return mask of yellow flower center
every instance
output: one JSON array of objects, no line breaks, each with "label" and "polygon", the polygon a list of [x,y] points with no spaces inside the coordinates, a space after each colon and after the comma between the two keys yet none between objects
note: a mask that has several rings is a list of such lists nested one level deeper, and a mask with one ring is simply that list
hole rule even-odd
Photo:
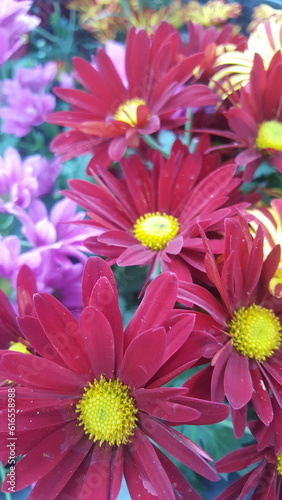
[{"label": "yellow flower center", "polygon": [[114,119],[120,121],[124,122],[130,125],[130,126],[134,126],[137,124],[138,120],[137,114],[137,110],[140,105],[146,105],[146,102],[141,99],[135,98],[126,101],[118,107],[117,111],[114,115]]},{"label": "yellow flower center", "polygon": [[281,328],[280,323],[273,311],[254,304],[247,308],[242,307],[235,312],[229,326],[229,333],[232,338],[232,343],[235,349],[241,354],[250,358],[254,358],[258,361],[263,361],[270,356],[279,348],[281,341]]},{"label": "yellow flower center", "polygon": [[138,219],[133,228],[134,236],[145,246],[147,246],[156,251],[164,249],[169,241],[171,241],[178,233],[180,226],[178,220],[174,217],[164,213],[157,212],[153,213],[148,213]]},{"label": "yellow flower center", "polygon": [[125,444],[129,442],[136,426],[137,419],[136,415],[137,411],[134,400],[129,394],[129,388],[117,379],[106,380],[104,376],[100,376],[100,380],[95,379],[94,382],[85,388],[83,396],[76,406],[76,410],[79,414],[80,425],[83,425],[85,432],[94,442],[98,441],[100,446],[106,441],[110,446]]},{"label": "yellow flower center", "polygon": [[29,354],[32,354],[28,350],[26,346],[26,345],[21,342],[15,342],[11,341],[8,350],[18,352]]},{"label": "yellow flower center", "polygon": [[281,452],[277,455],[276,459],[277,457],[277,466],[276,464],[277,471],[279,475],[282,475],[282,452]]},{"label": "yellow flower center", "polygon": [[264,122],[259,126],[257,139],[256,140],[256,145],[258,149],[266,149],[271,148],[278,151],[282,151],[282,123],[274,120]]}]

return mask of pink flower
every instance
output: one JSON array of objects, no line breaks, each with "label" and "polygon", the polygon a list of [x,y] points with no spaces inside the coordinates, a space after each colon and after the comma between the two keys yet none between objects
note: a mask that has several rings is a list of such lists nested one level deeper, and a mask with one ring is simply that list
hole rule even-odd
[{"label": "pink flower", "polygon": [[12,134],[18,137],[22,137],[30,132],[33,127],[43,123],[47,114],[55,109],[55,96],[45,92],[45,86],[52,81],[56,74],[57,68],[55,63],[49,62],[43,67],[39,65],[31,69],[22,68],[18,69],[14,79],[7,79],[3,82],[1,91],[2,95],[2,101],[7,105],[0,108],[0,116],[3,120],[2,127],[2,132]]},{"label": "pink flower", "polygon": [[49,161],[45,158],[38,155],[30,156],[22,160],[17,150],[11,147],[6,150],[2,159],[0,156],[0,211],[12,211],[15,206],[24,208],[28,207],[32,199],[46,194],[50,192],[61,168],[60,161],[56,159]]},{"label": "pink flower", "polygon": [[1,0],[0,5],[0,45],[1,49],[0,54],[0,66],[11,57],[25,42],[24,35],[37,27],[40,23],[40,18],[28,14],[33,2],[29,0],[23,0],[19,1],[13,0]]}]

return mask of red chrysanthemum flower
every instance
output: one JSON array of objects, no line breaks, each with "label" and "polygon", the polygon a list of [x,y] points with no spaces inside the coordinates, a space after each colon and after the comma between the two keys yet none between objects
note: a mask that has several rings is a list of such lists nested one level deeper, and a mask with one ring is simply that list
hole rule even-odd
[{"label": "red chrysanthemum flower", "polygon": [[[233,215],[236,209],[237,198],[232,206],[226,206],[230,195],[234,193],[241,181],[235,177],[236,165],[228,165],[216,169],[207,175],[203,175],[209,163],[199,154],[192,154],[180,143],[174,145],[171,157],[167,161],[157,152],[154,157],[152,169],[150,171],[138,156],[133,155],[121,161],[124,177],[120,180],[107,171],[101,169],[99,178],[92,173],[99,185],[76,179],[68,181],[72,191],[64,191],[64,195],[68,196],[86,209],[91,220],[84,220],[83,223],[94,227],[96,236],[87,239],[84,244],[93,253],[107,258],[110,265],[116,263],[121,266],[140,265],[151,264],[148,278],[159,261],[163,270],[169,270],[176,273],[179,279],[191,281],[191,272],[201,279],[205,279],[204,257],[205,249],[200,236],[199,223],[206,232],[212,234],[210,243],[215,253],[222,253],[223,245],[219,235],[223,228],[223,221],[225,217]],[[97,229],[102,233],[97,236]]]},{"label": "red chrysanthemum flower", "polygon": [[[26,346],[23,342],[23,336],[17,324],[17,315],[6,294],[0,289],[0,349],[23,350],[22,352],[26,352]],[[30,315],[33,313],[33,305],[32,300],[33,294],[37,292],[37,288],[34,276],[31,270],[25,265],[19,270],[16,287],[17,293],[18,316],[22,316],[27,314]]]},{"label": "red chrysanthemum flower", "polygon": [[247,405],[251,401],[259,418],[266,426],[273,420],[273,399],[282,407],[282,361],[281,336],[282,300],[272,296],[269,291],[269,283],[277,268],[280,256],[280,247],[276,246],[264,261],[263,258],[263,233],[259,227],[256,236],[252,238],[245,220],[241,217],[237,219],[226,219],[225,224],[225,247],[224,254],[217,263],[210,249],[206,256],[206,271],[209,278],[214,284],[221,298],[221,302],[206,289],[191,283],[180,283],[179,301],[185,303],[193,303],[210,314],[209,334],[213,331],[215,336],[221,343],[221,347],[211,360],[211,365],[202,370],[184,384],[191,389],[191,394],[201,386],[208,397],[216,401],[222,401],[226,397],[231,405],[235,435],[241,436],[245,430]]},{"label": "red chrysanthemum flower", "polygon": [[247,42],[247,38],[241,34],[237,32],[233,25],[227,24],[219,28],[212,26],[207,27],[200,24],[196,24],[191,21],[190,20],[187,26],[188,36],[187,46],[183,42],[181,53],[187,57],[193,54],[204,53],[204,57],[198,68],[193,72],[198,81],[209,83],[210,79],[217,70],[214,65],[217,57],[221,54],[236,50],[241,51],[245,50]]},{"label": "red chrysanthemum flower", "polygon": [[[236,481],[214,499],[216,500],[244,500],[248,498],[251,500],[279,500],[282,496],[282,450],[276,451],[271,444],[262,450],[259,450],[257,444],[253,444],[230,453],[217,462],[216,466],[218,471],[226,473],[231,472],[238,471],[258,463],[256,467]],[[261,423],[254,422],[250,422],[249,427],[256,439],[257,438],[263,426]]]},{"label": "red chrysanthemum flower", "polygon": [[239,167],[245,167],[243,181],[251,181],[255,171],[262,161],[265,160],[280,172],[282,173],[282,100],[281,96],[282,76],[282,59],[281,52],[277,52],[273,58],[267,70],[264,67],[263,61],[259,54],[255,55],[253,67],[250,76],[250,81],[246,86],[241,89],[238,101],[224,114],[227,119],[230,131],[222,130],[209,130],[205,129],[205,132],[215,134],[232,140],[234,144],[226,145],[223,147],[238,148],[243,150],[234,158]]},{"label": "red chrysanthemum flower", "polygon": [[107,166],[114,161],[119,161],[125,153],[127,146],[135,148],[139,145],[141,136],[154,133],[162,129],[176,129],[186,122],[185,113],[181,114],[181,110],[193,106],[204,106],[214,104],[219,100],[212,91],[203,85],[184,86],[191,77],[194,69],[201,61],[204,55],[198,54],[183,59],[178,57],[181,40],[179,33],[164,21],[150,37],[145,31],[133,28],[129,31],[126,44],[125,65],[127,84],[123,83],[114,63],[101,47],[98,51],[95,60],[96,68],[81,58],[74,58],[74,67],[80,83],[84,85],[87,91],[58,88],[54,90],[55,94],[72,105],[74,110],[58,112],[48,115],[47,120],[52,123],[70,127],[71,131],[63,132],[52,142],[52,150],[59,154],[64,153],[63,159],[67,159],[87,153],[95,153],[91,165]]},{"label": "red chrysanthemum flower", "polygon": [[[19,319],[19,325],[29,342],[41,356],[2,351],[0,358],[0,375],[20,384],[16,389],[16,444],[17,456],[25,455],[16,464],[16,490],[36,482],[28,500],[43,498],[54,499],[73,498],[117,499],[123,474],[132,499],[155,497],[161,500],[175,500],[189,497],[200,500],[199,495],[191,488],[177,468],[159,448],[163,448],[187,466],[210,480],[217,480],[217,474],[206,461],[209,455],[170,426],[191,422],[201,424],[220,421],[228,416],[228,406],[187,397],[187,388],[160,387],[193,362],[199,354],[188,348],[184,365],[182,349],[191,335],[194,321],[193,314],[173,311],[178,285],[175,275],[168,273],[161,275],[153,281],[138,309],[123,333],[115,281],[110,269],[103,260],[93,257],[87,261],[83,278],[83,311],[78,321],[56,298],[46,294],[37,294],[33,297],[36,316],[26,316]],[[9,454],[7,446],[7,389],[1,391],[3,417],[0,458],[5,464]],[[7,478],[2,489],[7,491]]]}]

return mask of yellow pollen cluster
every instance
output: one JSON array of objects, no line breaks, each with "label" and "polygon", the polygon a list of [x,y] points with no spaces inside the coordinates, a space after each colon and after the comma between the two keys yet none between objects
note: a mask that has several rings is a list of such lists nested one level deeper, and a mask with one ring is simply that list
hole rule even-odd
[{"label": "yellow pollen cluster", "polygon": [[148,247],[155,251],[161,250],[165,248],[168,242],[172,240],[178,233],[180,226],[178,220],[174,217],[164,213],[156,212],[154,213],[148,213],[138,219],[133,228],[134,235],[143,245]]},{"label": "yellow pollen cluster", "polygon": [[15,342],[11,341],[8,350],[22,353],[31,354],[28,350],[26,346],[26,345],[21,342]]},{"label": "yellow pollen cluster", "polygon": [[79,414],[78,419],[83,426],[85,431],[94,442],[98,441],[100,446],[106,441],[110,446],[125,444],[129,442],[131,436],[133,435],[137,420],[136,414],[138,410],[136,409],[134,400],[129,394],[129,390],[127,386],[121,383],[119,379],[114,379],[108,380],[102,375],[99,380],[95,379],[94,382],[84,389],[84,393],[75,410]]},{"label": "yellow pollen cluster", "polygon": [[145,101],[141,99],[135,98],[136,99],[131,99],[126,101],[118,107],[117,111],[114,115],[114,119],[120,121],[127,123],[132,126],[134,126],[137,124],[138,120],[137,114],[137,110],[140,105],[146,105]]},{"label": "yellow pollen cluster", "polygon": [[282,475],[282,452],[281,452],[277,455],[276,459],[277,457],[277,466],[276,464],[277,471],[279,475]]},{"label": "yellow pollen cluster", "polygon": [[271,148],[278,151],[282,151],[282,123],[274,120],[269,121],[265,121],[259,126],[257,139],[256,140],[256,145],[258,149],[264,149]]},{"label": "yellow pollen cluster", "polygon": [[279,320],[274,313],[270,310],[254,304],[247,308],[242,307],[236,311],[233,315],[234,316],[229,325],[229,333],[232,338],[232,343],[235,349],[241,354],[250,358],[253,358],[260,362],[271,356],[279,347],[281,342],[281,328]]}]

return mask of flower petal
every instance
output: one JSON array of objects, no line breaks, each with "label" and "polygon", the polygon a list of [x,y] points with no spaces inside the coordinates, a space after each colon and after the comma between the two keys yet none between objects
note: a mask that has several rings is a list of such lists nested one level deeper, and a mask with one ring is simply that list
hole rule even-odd
[{"label": "flower petal", "polygon": [[[41,478],[54,468],[60,461],[62,461],[69,451],[73,448],[83,435],[84,431],[78,426],[76,420],[75,422],[71,422],[51,434],[40,442],[26,455],[16,464],[16,475],[17,479],[16,486],[16,491],[20,490],[30,485]],[[7,489],[7,480],[9,480],[9,475],[4,482],[3,487]]]},{"label": "flower petal", "polygon": [[118,375],[122,382],[134,389],[144,386],[148,380],[152,377],[162,364],[166,347],[166,333],[164,327],[153,330],[148,330],[136,336],[129,345],[125,352]]},{"label": "flower petal", "polygon": [[176,276],[171,273],[163,273],[155,278],[149,286],[142,301],[133,317],[126,328],[125,333],[126,341],[128,342],[139,333],[150,328],[156,328],[164,323],[168,317],[175,304],[178,286],[178,282]]},{"label": "flower petal", "polygon": [[245,356],[241,355],[235,351],[232,351],[227,361],[224,376],[224,390],[227,398],[231,406],[235,409],[240,409],[251,400],[253,392],[253,386],[249,368],[249,359]]},{"label": "flower petal", "polygon": [[41,325],[48,338],[53,346],[69,368],[74,371],[82,375],[88,374],[91,370],[89,360],[81,338],[77,320],[69,311],[68,309],[52,296],[47,294],[36,294],[34,298],[34,304],[37,315]]},{"label": "flower petal", "polygon": [[83,311],[80,317],[80,322],[81,333],[91,364],[94,376],[94,378],[99,378],[102,374],[108,379],[112,379],[115,366],[115,348],[113,332],[111,326],[105,316],[97,309],[91,306],[87,306]]},{"label": "flower petal", "polygon": [[75,373],[51,361],[37,356],[15,352],[3,353],[0,359],[0,374],[6,379],[11,380],[21,385],[35,389],[40,388],[53,390],[58,393],[62,393],[67,395],[80,393],[81,387],[85,386],[85,380],[81,378]]}]

